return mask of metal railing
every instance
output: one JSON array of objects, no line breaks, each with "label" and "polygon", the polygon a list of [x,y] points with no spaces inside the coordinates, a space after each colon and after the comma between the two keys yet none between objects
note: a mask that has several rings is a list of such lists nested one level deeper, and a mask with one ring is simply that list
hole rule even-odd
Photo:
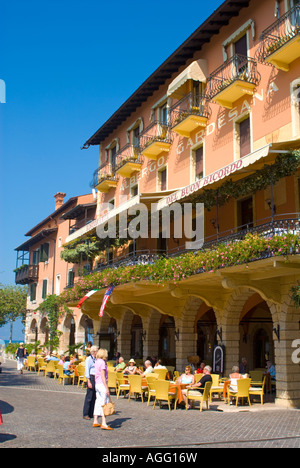
[{"label": "metal railing", "polygon": [[116,164],[111,164],[107,163],[107,164],[96,169],[93,175],[93,178],[89,185],[93,188],[96,188],[100,183],[106,180],[111,180],[115,181],[119,180],[115,172],[116,170]]},{"label": "metal railing", "polygon": [[237,81],[244,81],[253,84],[256,86],[260,83],[261,76],[258,71],[256,60],[242,55],[236,54],[216,70],[209,78],[205,94],[207,99],[213,99],[218,94],[223,91],[233,83]]},{"label": "metal railing", "polygon": [[124,166],[126,163],[131,162],[142,164],[143,160],[142,156],[141,156],[139,147],[135,146],[131,144],[128,144],[122,148],[116,155],[116,170],[117,170]]},{"label": "metal railing", "polygon": [[[128,266],[152,264],[156,262],[159,258],[177,257],[187,253],[196,252],[203,250],[212,250],[216,248],[220,245],[225,245],[243,240],[249,234],[255,234],[262,238],[271,238],[275,236],[281,236],[290,233],[300,236],[300,213],[287,214],[278,215],[273,218],[269,218],[261,219],[245,225],[235,227],[229,230],[220,232],[212,236],[205,237],[203,245],[200,249],[187,250],[185,244],[179,246],[175,248],[163,250],[151,249],[136,250],[108,260],[97,266],[91,273],[97,271],[101,271],[108,268],[117,268],[123,266]],[[271,251],[261,252],[261,259],[272,257]]]},{"label": "metal railing", "polygon": [[261,46],[259,56],[261,59],[265,59],[271,55],[282,47],[295,37],[300,34],[300,5],[298,4],[284,15],[277,20],[270,26],[264,30],[261,36]]},{"label": "metal railing", "polygon": [[200,95],[196,93],[192,92],[185,96],[174,105],[170,110],[170,125],[172,129],[174,127],[191,115],[194,115],[206,118],[208,119],[210,116],[210,112],[208,102],[204,95]]},{"label": "metal railing", "polygon": [[155,142],[163,142],[171,144],[172,140],[170,128],[169,123],[162,122],[158,121],[155,121],[149,125],[141,134],[139,140],[139,144],[141,152],[143,150]]}]

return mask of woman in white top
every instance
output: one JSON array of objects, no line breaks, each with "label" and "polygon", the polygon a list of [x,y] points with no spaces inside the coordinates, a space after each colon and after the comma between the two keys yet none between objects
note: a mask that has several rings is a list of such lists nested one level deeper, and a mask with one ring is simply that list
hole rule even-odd
[{"label": "woman in white top", "polygon": [[137,373],[137,367],[135,362],[134,359],[132,359],[129,361],[129,365],[124,369],[123,374],[128,375],[133,375]]},{"label": "woman in white top", "polygon": [[185,369],[185,373],[180,376],[177,382],[181,384],[186,384],[193,385],[195,382],[195,378],[193,374],[192,373],[192,367],[188,365]]}]

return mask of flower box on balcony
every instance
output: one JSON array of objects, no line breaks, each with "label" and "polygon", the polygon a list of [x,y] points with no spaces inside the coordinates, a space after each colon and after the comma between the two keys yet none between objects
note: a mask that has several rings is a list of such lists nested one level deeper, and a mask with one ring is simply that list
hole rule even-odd
[{"label": "flower box on balcony", "polygon": [[96,184],[96,188],[99,192],[103,193],[107,193],[112,188],[116,188],[117,184],[117,180],[113,177],[111,178],[109,178],[99,179],[97,186]]},{"label": "flower box on balcony", "polygon": [[118,164],[116,171],[117,174],[124,178],[130,178],[134,172],[140,172],[141,170],[141,164],[142,166],[141,160],[137,157],[131,157],[133,158],[125,159]]}]

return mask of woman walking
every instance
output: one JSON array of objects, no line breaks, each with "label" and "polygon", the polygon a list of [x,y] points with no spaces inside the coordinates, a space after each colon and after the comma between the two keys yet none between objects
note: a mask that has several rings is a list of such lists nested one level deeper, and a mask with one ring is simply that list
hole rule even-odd
[{"label": "woman walking", "polygon": [[27,353],[23,346],[23,343],[20,343],[18,348],[16,352],[17,364],[17,369],[19,373],[19,374],[23,374],[24,361]]},{"label": "woman walking", "polygon": [[[96,400],[94,410],[94,420],[93,427],[99,427],[105,430],[114,430],[107,425],[106,418],[104,414],[102,406],[110,401],[110,394],[108,386],[108,371],[106,362],[108,357],[108,352],[104,349],[99,349],[96,356],[95,370],[95,374]],[[98,417],[102,416],[102,424],[98,424]]]}]

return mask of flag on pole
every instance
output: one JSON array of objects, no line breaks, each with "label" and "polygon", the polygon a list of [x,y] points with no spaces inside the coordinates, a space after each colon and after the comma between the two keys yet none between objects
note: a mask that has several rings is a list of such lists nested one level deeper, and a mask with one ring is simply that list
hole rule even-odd
[{"label": "flag on pole", "polygon": [[113,285],[112,287],[108,288],[105,293],[102,304],[100,309],[99,316],[102,317],[103,317],[105,308],[108,301],[114,289]]},{"label": "flag on pole", "polygon": [[78,308],[81,308],[82,304],[90,297],[95,293],[99,290],[98,289],[94,289],[89,292],[81,299],[80,300],[77,305]]}]

